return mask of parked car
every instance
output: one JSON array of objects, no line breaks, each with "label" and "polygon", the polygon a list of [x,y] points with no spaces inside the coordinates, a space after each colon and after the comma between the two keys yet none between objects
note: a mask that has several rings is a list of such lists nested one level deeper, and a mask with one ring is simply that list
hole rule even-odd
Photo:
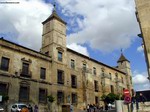
[{"label": "parked car", "polygon": [[4,108],[0,107],[0,112],[4,112]]},{"label": "parked car", "polygon": [[22,112],[20,111],[24,108],[28,109],[27,105],[22,103],[15,103],[17,104],[13,104],[11,107],[11,112]]}]

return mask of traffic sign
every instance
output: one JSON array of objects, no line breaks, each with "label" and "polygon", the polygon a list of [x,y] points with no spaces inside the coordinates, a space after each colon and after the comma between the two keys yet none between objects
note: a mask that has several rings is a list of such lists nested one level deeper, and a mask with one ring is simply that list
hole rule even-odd
[{"label": "traffic sign", "polygon": [[130,103],[131,101],[131,97],[129,96],[125,96],[124,101],[126,103]]},{"label": "traffic sign", "polygon": [[130,96],[130,93],[128,89],[124,89],[123,92],[124,96]]}]

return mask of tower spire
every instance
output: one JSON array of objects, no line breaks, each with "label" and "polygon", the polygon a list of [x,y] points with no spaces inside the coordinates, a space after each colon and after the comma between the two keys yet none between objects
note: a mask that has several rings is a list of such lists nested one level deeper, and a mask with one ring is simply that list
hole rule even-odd
[{"label": "tower spire", "polygon": [[54,6],[53,11],[53,12],[56,11],[56,2],[54,0],[53,8]]}]

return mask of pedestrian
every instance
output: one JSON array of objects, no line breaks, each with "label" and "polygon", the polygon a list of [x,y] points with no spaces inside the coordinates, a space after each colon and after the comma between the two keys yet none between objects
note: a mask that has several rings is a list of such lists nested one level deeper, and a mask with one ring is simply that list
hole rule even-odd
[{"label": "pedestrian", "polygon": [[139,103],[140,102],[144,104],[146,100],[146,98],[142,95],[144,94],[140,93],[139,99]]},{"label": "pedestrian", "polygon": [[[138,103],[138,99],[136,94],[135,92],[131,99],[131,112],[134,112],[132,111],[136,109],[138,112],[139,107]],[[136,108],[135,109],[135,107],[136,107]]]},{"label": "pedestrian", "polygon": [[38,112],[38,106],[36,104],[34,107],[34,112]]},{"label": "pedestrian", "polygon": [[140,105],[142,112],[144,108],[144,105],[146,104],[144,104],[146,100],[146,98],[142,95],[144,94],[140,93],[139,100]]},{"label": "pedestrian", "polygon": [[89,104],[88,103],[87,108],[87,112],[90,112],[89,108],[90,109]]},{"label": "pedestrian", "polygon": [[28,108],[29,112],[33,112],[33,109],[31,105],[29,103]]}]

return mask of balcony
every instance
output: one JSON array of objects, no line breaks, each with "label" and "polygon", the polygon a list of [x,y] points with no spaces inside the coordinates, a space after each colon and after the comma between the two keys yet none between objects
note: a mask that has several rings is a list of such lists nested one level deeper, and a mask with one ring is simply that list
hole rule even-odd
[{"label": "balcony", "polygon": [[93,74],[92,73],[92,69],[86,68],[82,68],[82,72],[87,73]]},{"label": "balcony", "polygon": [[104,78],[111,79],[110,75],[103,73],[102,72],[101,78]]},{"label": "balcony", "polygon": [[121,79],[116,78],[114,79],[116,83],[118,83],[122,82]]},{"label": "balcony", "polygon": [[30,71],[24,71],[20,70],[20,76],[22,77],[31,78],[32,76],[32,72]]}]

